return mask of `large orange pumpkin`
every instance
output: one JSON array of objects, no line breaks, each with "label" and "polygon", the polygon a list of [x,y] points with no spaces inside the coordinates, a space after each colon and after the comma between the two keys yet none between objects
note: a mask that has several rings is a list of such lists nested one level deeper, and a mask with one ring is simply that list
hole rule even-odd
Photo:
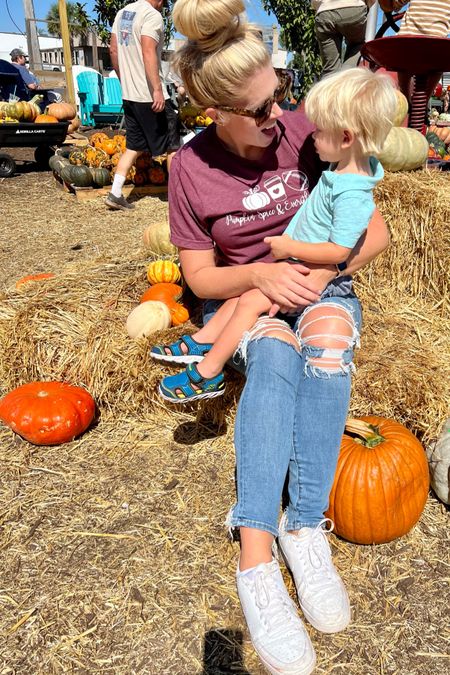
[{"label": "large orange pumpkin", "polygon": [[56,445],[70,441],[87,429],[94,417],[95,411],[95,403],[91,395],[85,390],[79,387],[65,383],[52,381],[53,382],[33,382],[20,386],[9,393],[0,400],[0,419],[15,432],[30,442],[37,445]]},{"label": "large orange pumpkin", "polygon": [[345,539],[360,544],[384,543],[406,534],[418,520],[423,510],[429,490],[429,471],[424,449],[415,436],[398,422],[376,416],[367,416],[356,420],[348,420],[343,438],[336,472],[326,516],[334,521],[336,533]]},{"label": "large orange pumpkin", "polygon": [[69,121],[74,119],[77,112],[75,105],[62,101],[50,104],[46,109],[47,113],[55,117],[60,121]]}]

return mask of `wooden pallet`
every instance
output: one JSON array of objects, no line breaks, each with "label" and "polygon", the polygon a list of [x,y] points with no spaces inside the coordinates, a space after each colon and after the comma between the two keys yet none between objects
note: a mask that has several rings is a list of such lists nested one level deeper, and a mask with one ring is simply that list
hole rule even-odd
[{"label": "wooden pallet", "polygon": [[[54,172],[54,177],[59,188],[68,193],[74,195],[79,201],[85,201],[100,197],[105,196],[110,192],[111,186],[106,186],[102,188],[84,187],[77,187],[72,184],[67,184]],[[123,185],[123,195],[127,198],[130,196],[145,196],[166,194],[168,189],[167,185],[156,185],[136,186],[132,184]]]}]

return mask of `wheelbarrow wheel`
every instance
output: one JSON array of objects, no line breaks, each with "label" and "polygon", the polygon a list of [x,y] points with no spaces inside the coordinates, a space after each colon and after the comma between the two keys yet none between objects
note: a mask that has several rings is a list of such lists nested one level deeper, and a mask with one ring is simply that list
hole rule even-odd
[{"label": "wheelbarrow wheel", "polygon": [[54,153],[53,147],[45,146],[37,146],[35,150],[34,155],[35,160],[40,167],[44,169],[49,169],[49,165],[48,163],[50,158]]},{"label": "wheelbarrow wheel", "polygon": [[11,176],[15,173],[16,169],[16,163],[13,158],[9,155],[5,153],[0,153],[0,178],[6,178]]}]

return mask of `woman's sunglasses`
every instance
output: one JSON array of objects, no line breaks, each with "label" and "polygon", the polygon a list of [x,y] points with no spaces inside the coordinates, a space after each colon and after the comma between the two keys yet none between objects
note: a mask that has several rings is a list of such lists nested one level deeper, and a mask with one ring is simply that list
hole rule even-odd
[{"label": "woman's sunglasses", "polygon": [[242,116],[254,118],[257,127],[262,126],[270,117],[274,103],[282,103],[288,94],[291,84],[291,79],[289,75],[284,75],[279,78],[279,85],[274,92],[273,96],[266,100],[262,106],[255,110],[225,106],[214,106],[216,109]]}]

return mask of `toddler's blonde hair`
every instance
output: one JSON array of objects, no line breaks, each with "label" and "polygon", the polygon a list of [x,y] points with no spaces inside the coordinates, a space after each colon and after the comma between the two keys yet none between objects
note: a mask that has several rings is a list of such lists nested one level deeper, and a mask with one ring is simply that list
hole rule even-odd
[{"label": "toddler's blonde hair", "polygon": [[321,130],[336,131],[348,130],[353,132],[357,138],[364,156],[379,153],[392,126],[398,103],[398,99],[393,81],[389,76],[358,67],[340,71],[324,78],[312,87],[305,100],[305,112],[309,119]]}]

